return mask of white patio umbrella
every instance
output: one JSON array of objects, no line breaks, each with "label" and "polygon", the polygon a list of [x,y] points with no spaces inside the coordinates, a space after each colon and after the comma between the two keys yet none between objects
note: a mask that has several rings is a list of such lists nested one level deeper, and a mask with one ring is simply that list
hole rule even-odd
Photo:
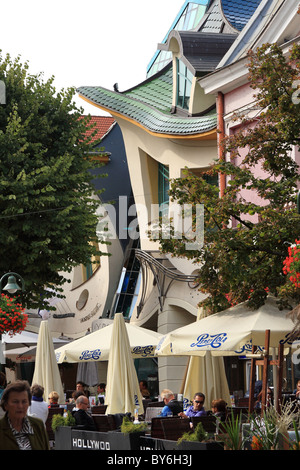
[{"label": "white patio umbrella", "polygon": [[289,310],[279,310],[276,299],[270,296],[266,300],[265,304],[256,310],[249,310],[246,305],[242,303],[226,310],[209,316],[196,322],[175,330],[164,336],[157,347],[155,352],[158,356],[175,355],[193,355],[204,356],[208,350],[213,355],[237,355],[241,356],[251,351],[252,345],[264,347],[265,341],[265,334],[266,330],[270,330],[270,347],[277,348],[280,342],[286,347],[292,347],[292,342],[289,337],[294,327],[293,321],[287,315]]},{"label": "white patio umbrella", "polygon": [[64,393],[60,375],[54,351],[53,341],[49,330],[48,321],[45,320],[41,322],[39,331],[36,354],[35,367],[32,382],[32,384],[38,384],[44,387],[44,399],[47,401],[49,393],[53,391],[57,392],[60,398],[60,402],[64,403]]},{"label": "white patio umbrella", "polygon": [[[17,333],[12,336],[8,333],[4,333],[0,341],[2,344],[2,348],[0,347],[3,353],[3,358],[9,358],[13,360],[34,362],[35,360],[37,341],[38,343],[38,335],[39,334],[24,330],[21,333]],[[59,347],[66,344],[69,341],[62,340],[58,338],[52,338],[53,343],[55,347]],[[1,363],[5,363],[4,359]]]},{"label": "white patio umbrella", "polygon": [[114,318],[112,335],[111,336],[111,346],[109,354],[105,403],[107,405],[106,414],[127,413],[134,414],[136,407],[141,415],[144,411],[142,401],[142,397],[132,355],[130,348],[129,338],[122,313],[117,313]]},{"label": "white patio umbrella", "polygon": [[[193,399],[195,393],[202,392],[205,396],[205,405],[206,409],[210,409],[212,400],[217,399],[224,399],[230,406],[230,394],[225,369],[223,357],[213,357],[209,351],[207,351],[205,356],[190,356],[186,375],[182,385],[184,409],[186,409]],[[197,321],[198,321],[206,316],[202,308],[198,310]]]},{"label": "white patio umbrella", "polygon": [[[109,356],[109,352],[111,348],[111,341],[114,323],[111,324],[79,339],[71,342],[65,346],[58,348],[55,352],[58,363],[66,362],[75,363],[84,363],[90,361],[107,361]],[[155,332],[126,322],[125,326],[129,339],[131,353],[133,358],[146,358],[153,357],[155,349],[163,335]]]}]

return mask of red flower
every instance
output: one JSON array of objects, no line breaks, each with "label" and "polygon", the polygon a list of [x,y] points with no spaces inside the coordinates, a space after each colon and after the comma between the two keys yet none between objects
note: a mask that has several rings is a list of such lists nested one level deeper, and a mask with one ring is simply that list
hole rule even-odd
[{"label": "red flower", "polygon": [[283,265],[283,270],[284,274],[289,275],[289,280],[296,288],[300,288],[300,240],[295,240],[295,245],[288,247],[288,257],[284,260]]},{"label": "red flower", "polygon": [[16,333],[20,332],[24,330],[28,321],[28,315],[24,313],[24,309],[20,303],[17,303],[15,298],[12,298],[5,294],[1,294],[0,299],[0,334],[7,332],[12,335]]}]

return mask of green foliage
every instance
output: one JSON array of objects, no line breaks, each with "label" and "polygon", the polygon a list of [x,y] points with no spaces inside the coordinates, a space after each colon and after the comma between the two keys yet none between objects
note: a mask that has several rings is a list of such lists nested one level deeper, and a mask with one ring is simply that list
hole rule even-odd
[{"label": "green foliage", "polygon": [[293,450],[300,450],[300,434],[298,429],[297,424],[295,420],[293,420],[293,427],[295,434],[295,442],[293,442],[290,446],[292,451]]},{"label": "green foliage", "polygon": [[220,440],[224,441],[226,447],[231,450],[242,450],[242,441],[241,437],[242,427],[242,413],[234,417],[233,411],[231,409],[231,413],[224,422],[219,421],[219,424],[222,428],[222,433],[220,436]]},{"label": "green foliage", "polygon": [[63,426],[71,426],[75,425],[75,419],[69,411],[68,410],[66,418],[60,414],[54,414],[52,418],[51,427],[54,432],[55,432],[58,427]]},{"label": "green foliage", "polygon": [[264,410],[262,416],[250,416],[250,428],[256,448],[263,450],[281,450],[284,444],[288,444],[288,431],[293,429],[297,430],[295,448],[299,443],[298,427],[300,421],[299,414],[293,410],[293,402],[286,402],[281,406],[280,411],[277,411],[273,405],[270,406]]},{"label": "green foliage", "polygon": [[98,167],[96,162],[89,159],[88,154],[92,149],[91,140],[94,132],[86,139],[87,128],[91,130],[90,118],[82,118],[82,110],[78,109],[73,100],[75,89],[71,88],[57,92],[53,85],[54,78],[44,81],[41,74],[35,75],[30,74],[28,63],[22,64],[19,57],[13,61],[8,54],[4,59],[0,55],[0,80],[4,81],[6,88],[6,105],[0,105],[0,253],[0,273],[12,271],[21,275],[25,281],[26,292],[20,299],[23,305],[30,308],[47,307],[47,298],[55,294],[44,289],[57,287],[58,293],[66,280],[61,272],[68,272],[78,264],[87,264],[93,255],[102,254],[93,242],[95,238],[97,222],[96,210],[99,204],[98,198],[93,197],[96,192],[92,182],[93,177],[89,169]]},{"label": "green foliage", "polygon": [[[220,197],[218,187],[212,186],[202,178],[186,170],[183,178],[172,180],[170,187],[170,199],[180,204],[204,204],[204,247],[194,251],[186,249],[187,239],[173,236],[166,238],[163,228],[159,238],[162,251],[193,260],[199,272],[200,290],[208,297],[201,303],[212,313],[225,309],[237,303],[246,301],[251,308],[257,308],[263,304],[269,292],[276,295],[286,280],[282,270],[289,246],[300,236],[300,217],[296,206],[298,187],[300,182],[299,169],[291,153],[292,147],[300,147],[300,105],[293,103],[294,83],[300,72],[300,45],[296,44],[292,47],[288,61],[283,55],[281,48],[276,45],[265,45],[256,52],[249,52],[249,79],[256,96],[255,115],[236,115],[237,132],[226,137],[222,143],[224,155],[214,163],[209,172],[213,175],[225,174],[227,182],[224,194]],[[283,296],[282,305],[289,300]],[[194,229],[197,224],[194,216]]]},{"label": "green foliage", "polygon": [[140,422],[139,424],[135,424],[130,420],[128,416],[124,416],[121,426],[121,428],[120,428],[122,433],[128,433],[143,432],[146,430],[147,426],[148,425],[144,422]]},{"label": "green foliage", "polygon": [[208,433],[204,430],[203,425],[200,421],[196,426],[195,430],[190,432],[186,432],[177,440],[178,444],[183,441],[197,442],[201,442],[208,439]]}]

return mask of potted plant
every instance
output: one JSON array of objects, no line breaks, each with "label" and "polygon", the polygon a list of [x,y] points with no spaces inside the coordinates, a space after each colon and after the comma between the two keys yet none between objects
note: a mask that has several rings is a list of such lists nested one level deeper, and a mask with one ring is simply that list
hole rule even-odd
[{"label": "potted plant", "polygon": [[262,417],[250,417],[250,433],[252,437],[252,444],[251,446],[253,450],[288,450],[290,447],[289,430],[293,429],[298,429],[299,423],[299,416],[293,410],[293,402],[288,402],[281,406],[280,412],[277,411],[275,407],[271,405],[265,409]]},{"label": "potted plant", "polygon": [[11,336],[24,330],[28,321],[28,315],[24,312],[25,310],[15,297],[11,297],[3,293],[0,296],[0,335],[6,332],[8,332]]},{"label": "potted plant", "polygon": [[203,428],[203,423],[199,422],[196,427],[194,431],[186,432],[181,437],[177,442],[177,448],[181,450],[223,450],[223,443],[210,439],[208,439],[209,435]]},{"label": "potted plant", "polygon": [[71,432],[72,428],[75,424],[75,420],[71,413],[68,411],[66,416],[59,414],[54,414],[52,418],[51,426],[53,431],[55,434],[55,448],[58,450],[71,450]]},{"label": "potted plant", "polygon": [[223,441],[225,450],[242,450],[242,413],[235,416],[231,409],[231,413],[224,422],[218,421],[218,430],[222,429],[222,433],[217,435],[217,440]]},{"label": "potted plant", "polygon": [[128,416],[124,416],[119,432],[110,431],[111,439],[114,433],[114,440],[110,439],[112,450],[139,450],[140,442],[140,437],[145,435],[145,432],[147,428],[147,424],[144,422],[140,422],[139,424],[135,424]]}]

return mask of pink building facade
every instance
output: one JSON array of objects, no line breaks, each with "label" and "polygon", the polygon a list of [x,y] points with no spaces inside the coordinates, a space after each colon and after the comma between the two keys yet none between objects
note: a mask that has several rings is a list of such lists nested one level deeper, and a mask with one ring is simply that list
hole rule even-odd
[{"label": "pink building facade", "polygon": [[[229,136],[234,134],[239,128],[239,123],[232,119],[236,113],[247,115],[251,118],[259,115],[259,109],[255,102],[254,91],[248,84],[247,53],[250,49],[255,49],[267,43],[276,43],[281,46],[286,55],[292,44],[300,41],[300,23],[299,0],[263,0],[251,20],[220,63],[216,71],[200,81],[205,93],[216,95],[219,118],[220,139],[223,133]],[[292,158],[300,165],[300,152],[298,148],[292,148]],[[221,179],[220,184],[221,194],[227,182]],[[258,176],[263,174],[261,168],[256,167],[255,171]],[[251,201],[258,202],[258,197],[251,193]],[[241,150],[241,155],[247,150]],[[242,195],[247,196],[247,192]]]}]

